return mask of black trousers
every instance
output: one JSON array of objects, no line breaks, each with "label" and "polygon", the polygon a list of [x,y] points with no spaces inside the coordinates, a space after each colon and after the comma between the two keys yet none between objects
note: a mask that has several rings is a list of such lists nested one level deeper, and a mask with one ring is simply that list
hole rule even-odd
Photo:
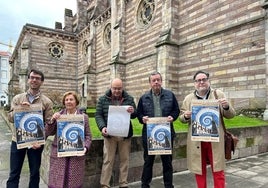
[{"label": "black trousers", "polygon": [[[147,142],[147,136],[145,135],[146,136],[142,136],[144,152],[144,162],[142,175],[141,179],[142,185],[141,187],[144,188],[149,188],[152,180],[153,174],[153,166],[155,158],[155,155],[148,155]],[[173,188],[173,172],[172,159],[172,155],[160,155],[162,163],[163,172],[163,176],[164,184],[165,188]],[[173,138],[172,140],[172,146],[173,144]]]},{"label": "black trousers", "polygon": [[28,187],[31,188],[37,188],[39,187],[40,175],[40,171],[39,171],[41,163],[41,157],[43,149],[44,146],[42,144],[41,148],[37,149],[29,149],[25,148],[21,149],[17,149],[17,147],[16,142],[12,141],[11,145],[10,158],[10,170],[9,177],[7,181],[6,186],[8,188],[18,188],[19,186],[20,175],[26,154],[27,154],[30,172],[30,179]]}]

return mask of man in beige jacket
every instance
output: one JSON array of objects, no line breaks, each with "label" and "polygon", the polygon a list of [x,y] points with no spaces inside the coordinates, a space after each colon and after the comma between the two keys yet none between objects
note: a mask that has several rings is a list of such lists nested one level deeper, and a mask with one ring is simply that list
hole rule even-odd
[{"label": "man in beige jacket", "polygon": [[[10,188],[19,187],[20,176],[25,157],[27,154],[30,172],[30,175],[28,187],[31,188],[39,188],[40,174],[41,157],[44,145],[41,145],[37,143],[32,145],[32,147],[27,148],[17,149],[17,141],[16,137],[15,128],[12,129],[13,133],[10,154],[10,168],[9,177],[6,184],[6,188]],[[8,115],[8,118],[11,123],[14,123],[14,108],[17,106],[29,106],[33,104],[38,105],[42,108],[43,116],[43,121],[48,123],[53,113],[53,104],[51,100],[40,91],[40,87],[41,87],[44,81],[44,75],[40,70],[31,69],[28,75],[28,81],[29,89],[25,92],[19,94],[14,97],[11,104],[11,109]],[[27,126],[26,123],[22,125]]]},{"label": "man in beige jacket", "polygon": [[[210,86],[209,73],[202,71],[198,71],[194,74],[193,78],[195,89],[195,91],[186,96],[183,102],[181,109],[181,113],[179,119],[183,122],[189,124],[189,128],[187,142],[187,164],[188,168],[191,172],[195,174],[197,186],[199,188],[207,188],[206,173],[206,165],[208,160],[211,165],[215,188],[225,188],[225,177],[224,173],[225,165],[224,139],[224,132],[221,120],[219,120],[219,142],[192,141],[191,138],[192,132],[191,119],[192,111],[191,106],[192,100],[206,100],[215,99],[214,90]],[[219,90],[216,90],[218,98],[219,105],[219,109],[224,117],[229,119],[235,117],[235,112],[231,104],[227,101],[223,92]]]}]

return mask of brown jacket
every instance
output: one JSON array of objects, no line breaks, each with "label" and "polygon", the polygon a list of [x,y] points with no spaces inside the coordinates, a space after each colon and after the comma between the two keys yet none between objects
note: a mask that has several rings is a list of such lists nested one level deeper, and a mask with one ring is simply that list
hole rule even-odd
[{"label": "brown jacket", "polygon": [[[46,96],[41,93],[38,94],[40,95],[37,95],[32,104],[40,104],[42,107],[42,109],[44,116],[43,118],[44,122],[48,122],[53,114],[53,104],[51,100]],[[16,95],[13,99],[11,105],[11,109],[8,114],[8,120],[12,123],[14,123],[14,107],[21,104],[23,102],[29,102],[27,95],[27,92]],[[12,140],[16,142],[16,132],[14,127],[12,127]]]},{"label": "brown jacket", "polygon": [[[192,129],[190,125],[191,121],[190,119],[186,120],[184,117],[184,112],[187,111],[191,111],[191,102],[193,99],[197,99],[194,93],[190,93],[192,94],[187,95],[184,100],[181,109],[181,113],[179,117],[181,121],[181,122],[188,123],[189,127],[187,139],[187,166],[189,170],[193,173],[198,174],[202,174],[201,159],[201,142],[199,141],[191,141],[191,137]],[[212,151],[213,159],[214,171],[220,171],[225,169],[225,164],[224,143],[224,136],[223,132],[222,122],[220,122],[220,142],[212,142]],[[229,102],[229,109],[225,110],[221,107],[220,109],[224,117],[228,119],[232,118],[235,116],[235,112],[233,108]],[[221,98],[225,98],[225,96],[223,92],[219,90],[217,90],[217,94],[219,99]],[[215,89],[211,89],[208,99],[215,99],[215,97],[213,93]]]}]

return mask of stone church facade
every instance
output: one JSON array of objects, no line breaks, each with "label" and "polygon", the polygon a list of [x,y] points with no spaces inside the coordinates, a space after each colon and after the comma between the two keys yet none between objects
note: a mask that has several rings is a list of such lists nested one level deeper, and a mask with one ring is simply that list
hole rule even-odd
[{"label": "stone church facade", "polygon": [[109,87],[111,79],[118,77],[123,79],[125,89],[135,98],[136,102],[143,93],[149,89],[148,77],[151,72],[158,71],[163,75],[163,87],[170,89],[176,94],[179,104],[194,88],[192,76],[198,70],[204,70],[210,73],[212,87],[222,89],[233,104],[236,109],[267,109],[268,93],[268,66],[267,53],[268,29],[266,11],[268,2],[261,0],[245,0],[241,1],[225,0],[189,0],[185,1],[175,0],[77,0],[77,12],[74,16],[71,10],[65,8],[64,25],[56,21],[54,29],[30,24],[26,24],[23,28],[11,59],[12,75],[9,85],[9,89],[11,97],[19,91],[24,91],[27,87],[27,73],[32,68],[37,68],[44,72],[45,76],[43,91],[49,95],[58,96],[67,90],[75,90],[80,94],[83,106],[95,106],[97,100]]}]

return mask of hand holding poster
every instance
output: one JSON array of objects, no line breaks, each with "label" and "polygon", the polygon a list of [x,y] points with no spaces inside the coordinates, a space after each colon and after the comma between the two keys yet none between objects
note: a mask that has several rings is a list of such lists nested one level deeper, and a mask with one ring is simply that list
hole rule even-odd
[{"label": "hand holding poster", "polygon": [[14,107],[14,124],[16,132],[17,145],[17,149],[28,148],[30,148],[35,144],[43,145],[45,143],[44,130],[43,114],[42,110],[42,106],[39,104],[31,104],[30,106],[26,105],[19,105]]},{"label": "hand holding poster", "polygon": [[192,102],[192,110],[191,125],[192,133],[191,140],[194,141],[204,141],[215,142],[219,142],[219,105],[217,101],[218,100],[195,100],[193,101]]},{"label": "hand holding poster", "polygon": [[114,106],[110,105],[109,107],[108,116],[107,129],[107,133],[112,136],[127,137],[129,132],[130,117],[130,113],[127,112],[127,108],[130,106]]},{"label": "hand holding poster", "polygon": [[170,123],[168,122],[166,117],[156,117],[154,118],[149,118],[149,120],[147,122],[147,141],[148,151],[148,155],[168,155],[172,154],[172,149]]},{"label": "hand holding poster", "polygon": [[84,141],[85,137],[84,136],[84,116],[82,115],[61,115],[59,119],[57,121],[57,129],[58,155],[56,156],[60,157],[75,156],[79,156],[84,155]]}]

